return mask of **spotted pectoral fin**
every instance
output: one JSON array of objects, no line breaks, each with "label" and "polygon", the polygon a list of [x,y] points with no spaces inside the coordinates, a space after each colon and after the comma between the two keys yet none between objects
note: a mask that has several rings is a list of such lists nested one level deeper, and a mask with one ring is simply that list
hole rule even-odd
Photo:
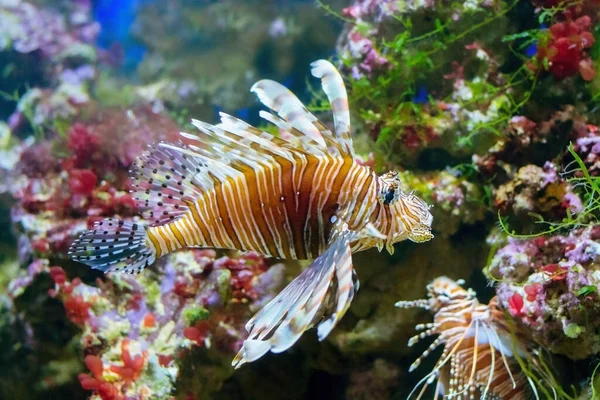
[{"label": "spotted pectoral fin", "polygon": [[[319,338],[323,339],[332,330],[348,308],[356,287],[353,280],[350,243],[357,237],[355,233],[346,231],[338,236],[331,244],[328,249],[249,321],[246,326],[249,334],[240,351],[233,360],[232,365],[238,368],[245,363],[253,361],[261,357],[269,351],[277,353],[287,350],[299,339],[304,332],[313,326],[315,322],[320,321],[328,309],[333,309],[333,313],[320,323],[318,330]],[[334,299],[334,306],[330,308],[327,299]]]}]

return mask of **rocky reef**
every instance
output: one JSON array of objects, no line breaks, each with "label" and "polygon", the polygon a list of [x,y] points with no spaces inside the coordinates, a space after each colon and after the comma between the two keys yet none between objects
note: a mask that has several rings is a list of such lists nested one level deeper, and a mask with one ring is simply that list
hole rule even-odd
[{"label": "rocky reef", "polygon": [[[394,303],[425,298],[427,285],[440,276],[466,280],[464,287],[475,287],[482,304],[490,303],[499,322],[490,325],[509,342],[513,333],[530,353],[552,366],[551,390],[561,399],[594,398],[600,387],[594,371],[599,359],[600,122],[600,4],[597,0],[431,1],[362,0],[305,2],[301,1],[141,2],[137,9],[125,1],[121,8],[90,1],[0,0],[0,216],[5,228],[0,235],[0,398],[23,399],[67,398],[118,399],[262,399],[273,398],[402,399],[434,366],[434,359],[412,373],[410,365],[431,343],[407,346],[416,325],[430,323],[428,311],[398,310]],[[187,129],[191,117],[214,122],[220,109],[257,124],[259,106],[247,89],[261,77],[282,81],[328,124],[325,98],[309,84],[309,62],[331,57],[343,73],[349,96],[357,159],[379,173],[399,169],[402,191],[413,191],[433,206],[435,240],[424,244],[398,243],[393,256],[373,250],[353,255],[361,286],[346,316],[323,343],[310,331],[286,353],[271,354],[236,371],[230,363],[245,337],[244,323],[307,264],[269,259],[253,253],[219,252],[208,249],[178,251],[138,275],[103,274],[67,259],[66,251],[75,236],[107,216],[142,222],[129,191],[128,171],[137,156],[149,143],[179,140],[178,131]],[[512,357],[510,366],[521,379],[531,375]],[[126,21],[126,30],[112,29],[116,21]]]}]

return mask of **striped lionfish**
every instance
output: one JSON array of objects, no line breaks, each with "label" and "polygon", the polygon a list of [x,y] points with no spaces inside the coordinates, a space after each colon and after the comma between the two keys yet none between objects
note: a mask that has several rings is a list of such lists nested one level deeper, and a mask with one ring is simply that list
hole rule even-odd
[{"label": "striped lionfish", "polygon": [[[462,400],[483,399],[522,400],[530,398],[539,399],[538,386],[542,383],[554,382],[551,372],[538,356],[537,350],[531,350],[526,340],[511,331],[504,311],[500,309],[495,296],[488,305],[480,304],[473,289],[463,289],[464,280],[454,281],[446,277],[439,277],[427,286],[428,298],[414,301],[402,301],[395,303],[397,307],[406,308],[419,307],[431,311],[434,315],[434,322],[417,325],[415,329],[424,331],[410,339],[408,345],[412,346],[420,340],[433,335],[439,335],[416,361],[409,367],[409,372],[414,371],[429,354],[440,345],[444,346],[441,356],[431,371],[417,384],[409,395],[409,399],[422,384],[423,386],[416,399],[422,398],[428,386],[437,380],[434,395],[436,400],[438,396]],[[552,386],[548,385],[550,390],[544,386],[540,388],[547,398],[559,398]],[[525,363],[529,373],[525,373],[521,363]]]},{"label": "striped lionfish", "polygon": [[397,171],[378,176],[368,167],[356,162],[351,135],[347,94],[342,78],[331,62],[320,60],[311,64],[313,76],[321,79],[322,87],[331,105],[334,122],[333,132],[310,112],[291,91],[275,81],[261,80],[250,88],[262,103],[278,115],[261,110],[260,116],[280,129],[281,136],[274,136],[222,112],[221,122],[215,126],[193,119],[192,123],[200,132],[197,136],[181,132],[187,143],[172,144],[163,142],[152,146],[137,159],[131,172],[137,200],[151,226],[111,219],[102,221],[79,237],[70,248],[71,258],[105,272],[116,271],[138,273],[161,256],[185,247],[207,247],[250,251],[284,259],[317,259],[245,325],[249,335],[233,362],[236,367],[259,358],[269,351],[279,353],[291,347],[307,329],[318,323],[317,333],[320,341],[327,336],[345,313],[359,285],[352,265],[352,253],[374,247],[392,252],[394,243],[408,239],[415,242],[430,241],[432,216],[426,203],[412,193],[403,193]]}]

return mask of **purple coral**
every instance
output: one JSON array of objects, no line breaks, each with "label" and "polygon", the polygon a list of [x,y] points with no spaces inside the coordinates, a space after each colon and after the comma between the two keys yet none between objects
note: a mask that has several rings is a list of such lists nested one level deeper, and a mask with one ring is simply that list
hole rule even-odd
[{"label": "purple coral", "polygon": [[[578,133],[573,146],[574,151],[577,153],[584,163],[588,171],[591,176],[596,176],[600,175],[600,131],[598,127],[590,124],[586,126]],[[565,157],[566,162],[574,166],[572,158],[570,154],[566,154]],[[576,176],[581,178],[582,174],[581,171],[577,171]]]},{"label": "purple coral", "polygon": [[509,214],[519,216],[526,215],[530,212],[540,213],[554,220],[563,218],[567,212],[576,213],[582,211],[582,204],[580,199],[573,191],[572,187],[563,179],[559,176],[557,166],[547,161],[543,167],[528,165],[519,169],[512,180],[498,187],[496,191],[494,200],[496,208],[502,211],[503,215]]},{"label": "purple coral", "polygon": [[[587,228],[575,230],[564,236],[539,237],[525,240],[510,239],[507,245],[498,251],[489,268],[489,274],[499,282],[497,292],[500,301],[526,329],[534,341],[553,352],[565,355],[573,359],[583,359],[600,352],[600,339],[595,333],[600,327],[600,276],[596,270],[600,257],[600,226],[593,226]],[[515,299],[519,299],[520,307],[516,307]]]},{"label": "purple coral", "polygon": [[79,44],[93,44],[99,32],[99,24],[91,20],[91,7],[80,2],[74,5],[69,22],[63,15],[47,9],[39,8],[28,2],[18,1],[1,7],[3,13],[0,20],[0,40],[11,40],[14,50],[21,53],[39,52],[44,58],[55,59],[72,47]]},{"label": "purple coral", "polygon": [[354,79],[359,79],[365,75],[369,77],[377,71],[388,66],[389,62],[374,46],[372,40],[362,35],[357,28],[352,28],[343,52],[344,57],[359,60],[356,65],[353,66],[351,72]]}]

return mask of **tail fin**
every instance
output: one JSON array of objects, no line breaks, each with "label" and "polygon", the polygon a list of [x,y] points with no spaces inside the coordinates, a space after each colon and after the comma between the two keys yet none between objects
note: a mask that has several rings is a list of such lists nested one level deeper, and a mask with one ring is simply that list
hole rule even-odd
[{"label": "tail fin", "polygon": [[76,240],[72,244],[68,253],[72,260],[86,264],[93,268],[104,272],[121,271],[133,274],[141,272],[144,268],[152,264],[156,258],[156,252],[149,239],[144,225],[113,219],[106,219],[96,223],[92,229],[85,232]]}]

